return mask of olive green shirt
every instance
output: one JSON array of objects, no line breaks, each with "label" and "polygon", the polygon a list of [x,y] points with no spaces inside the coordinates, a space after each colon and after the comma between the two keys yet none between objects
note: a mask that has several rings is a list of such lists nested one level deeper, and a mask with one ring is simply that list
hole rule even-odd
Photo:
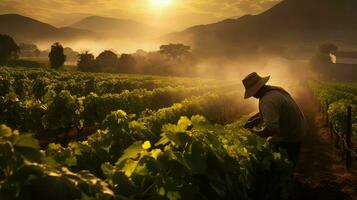
[{"label": "olive green shirt", "polygon": [[265,137],[272,136],[272,142],[300,142],[303,138],[305,134],[306,130],[305,123],[305,118],[302,112],[297,104],[290,95],[277,90],[268,91],[259,101],[259,109],[261,116],[263,120],[264,130],[261,132],[261,136]]}]

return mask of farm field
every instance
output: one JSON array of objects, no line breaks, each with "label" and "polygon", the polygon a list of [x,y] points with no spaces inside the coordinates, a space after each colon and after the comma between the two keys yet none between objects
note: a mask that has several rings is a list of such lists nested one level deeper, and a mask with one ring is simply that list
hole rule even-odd
[{"label": "farm field", "polygon": [[357,200],[357,39],[357,28],[357,0],[270,0],[248,1],[217,0],[201,1],[158,0],[110,1],[94,0],[85,1],[72,0],[60,1],[0,0],[0,200]]},{"label": "farm field", "polygon": [[[207,79],[198,79],[128,75],[98,74],[23,69],[1,68],[0,75],[1,98],[0,105],[1,113],[0,118],[1,128],[0,132],[1,156],[1,182],[0,193],[1,199],[26,198],[30,196],[34,199],[214,199],[258,199],[274,197],[286,198],[292,181],[291,177],[292,167],[284,154],[273,152],[266,142],[242,128],[247,118],[244,116],[254,111],[246,104],[242,104],[242,92],[237,89],[240,83]],[[47,187],[56,188],[48,193]]]},{"label": "farm field", "polygon": [[[293,185],[293,169],[284,152],[274,152],[267,142],[243,128],[247,118],[255,109],[243,101],[240,82],[226,81],[213,79],[166,77],[154,76],[56,71],[40,69],[10,68],[2,67],[0,71],[0,85],[1,89],[0,106],[0,141],[2,152],[7,152],[1,154],[2,163],[0,195],[1,199],[25,198],[30,196],[34,199],[87,199],[255,199],[288,199]],[[342,131],[346,122],[345,113],[348,106],[352,106],[354,114],[356,107],[356,83],[310,81],[309,85],[317,101],[322,105],[328,102],[329,121],[338,129]],[[356,144],[356,114],[353,120],[352,144]],[[290,92],[299,86],[295,80],[285,85]],[[46,192],[48,187],[57,188],[50,193]]]}]

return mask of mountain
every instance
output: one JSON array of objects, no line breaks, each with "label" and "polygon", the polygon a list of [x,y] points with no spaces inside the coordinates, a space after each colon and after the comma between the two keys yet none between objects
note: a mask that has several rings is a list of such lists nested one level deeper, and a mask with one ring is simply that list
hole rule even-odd
[{"label": "mountain", "polygon": [[38,21],[34,19],[16,14],[6,14],[4,15],[0,15],[0,33],[9,35],[15,38],[19,42],[35,42],[53,40],[59,41],[64,40],[68,41],[73,40],[87,38],[94,38],[97,36],[92,32],[87,30],[83,30],[70,27],[57,28],[51,25]]},{"label": "mountain", "polygon": [[235,52],[243,52],[265,48],[274,48],[318,45],[324,42],[332,42],[341,45],[357,45],[357,7],[357,0],[285,0],[268,10],[258,15],[247,15],[237,19],[228,19],[217,23],[192,27],[180,32],[169,34],[164,38],[171,42],[184,42],[192,45],[197,49],[208,53],[220,51],[223,53]]},{"label": "mountain", "polygon": [[89,30],[97,33],[105,37],[126,38],[139,37],[146,36],[150,35],[156,31],[152,28],[144,24],[134,21],[126,19],[119,19],[106,17],[96,16],[90,16],[70,26],[76,28]]}]

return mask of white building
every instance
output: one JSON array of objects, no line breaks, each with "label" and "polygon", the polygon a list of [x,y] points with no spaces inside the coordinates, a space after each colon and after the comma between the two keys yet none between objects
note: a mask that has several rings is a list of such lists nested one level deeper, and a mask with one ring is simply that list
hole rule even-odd
[{"label": "white building", "polygon": [[349,51],[338,51],[330,53],[330,55],[332,63],[339,64],[357,64],[357,52]]}]

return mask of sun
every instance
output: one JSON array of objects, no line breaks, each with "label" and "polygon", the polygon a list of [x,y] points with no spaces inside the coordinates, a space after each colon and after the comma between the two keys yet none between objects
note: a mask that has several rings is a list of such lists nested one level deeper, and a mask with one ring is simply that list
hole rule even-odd
[{"label": "sun", "polygon": [[172,2],[172,0],[151,0],[153,5],[153,6],[158,7],[165,7],[169,6]]}]

